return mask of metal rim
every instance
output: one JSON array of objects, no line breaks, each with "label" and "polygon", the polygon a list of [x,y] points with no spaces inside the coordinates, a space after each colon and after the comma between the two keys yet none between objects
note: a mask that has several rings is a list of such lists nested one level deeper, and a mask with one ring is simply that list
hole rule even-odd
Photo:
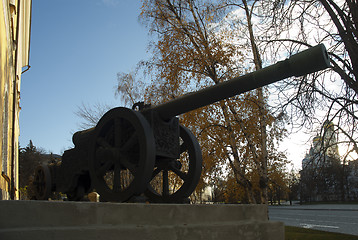
[{"label": "metal rim", "polygon": [[130,109],[119,107],[108,111],[99,121],[95,129],[90,155],[89,166],[90,173],[94,188],[100,195],[102,201],[117,201],[122,202],[127,200],[133,196],[138,195],[144,192],[149,181],[153,170],[155,158],[155,143],[153,134],[148,122],[140,113]]},{"label": "metal rim", "polygon": [[[161,161],[157,159],[155,168],[153,172],[151,181],[145,194],[151,202],[174,203],[181,203],[189,197],[195,189],[199,181],[201,173],[202,163],[202,156],[199,144],[197,140],[190,130],[183,126],[180,126],[180,134],[181,142],[180,149],[181,157],[178,159],[161,159],[167,163],[161,165]],[[182,185],[178,188],[176,190],[173,182],[173,178],[176,182],[180,181]],[[156,179],[159,179],[159,186],[154,186]]]}]

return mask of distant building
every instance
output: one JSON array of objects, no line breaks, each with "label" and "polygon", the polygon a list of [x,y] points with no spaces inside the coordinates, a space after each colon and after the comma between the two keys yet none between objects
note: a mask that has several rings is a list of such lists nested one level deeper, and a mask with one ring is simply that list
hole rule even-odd
[{"label": "distant building", "polygon": [[19,125],[19,115],[20,85],[22,72],[28,68],[29,64],[30,33],[31,17],[31,0],[4,0],[0,2],[0,107],[1,111],[0,120],[1,124],[0,131],[1,136],[0,159],[0,169],[1,173],[0,180],[0,199],[18,199],[19,195],[18,186],[18,147]]},{"label": "distant building", "polygon": [[312,145],[302,162],[302,169],[300,173],[301,177],[301,184],[300,197],[302,201],[310,202],[311,201],[331,201],[358,200],[358,160],[350,161],[344,165],[341,163],[338,148],[338,137],[333,123],[328,121],[323,124],[321,134],[313,138]]},{"label": "distant building", "polygon": [[301,178],[301,200],[306,201],[328,201],[339,200],[341,197],[341,187],[339,184],[340,175],[339,177],[341,167],[337,141],[337,135],[333,122],[325,121],[322,126],[322,130],[320,134],[313,138],[311,148],[302,161],[302,171],[300,172]]},{"label": "distant building", "polygon": [[322,129],[323,133],[313,138],[312,145],[309,151],[306,155],[302,162],[302,169],[309,167],[321,167],[325,165],[329,165],[336,161],[340,159],[338,148],[337,139],[337,135],[333,122],[325,121]]}]

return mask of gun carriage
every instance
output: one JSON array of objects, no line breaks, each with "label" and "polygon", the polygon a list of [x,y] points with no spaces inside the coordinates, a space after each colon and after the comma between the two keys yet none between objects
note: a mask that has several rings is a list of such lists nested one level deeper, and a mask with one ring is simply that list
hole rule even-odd
[{"label": "gun carriage", "polygon": [[[153,107],[140,103],[135,104],[132,109],[120,107],[109,110],[99,121],[95,128],[77,132],[73,136],[74,148],[65,151],[60,163],[39,166],[36,170],[34,184],[36,188],[36,199],[48,199],[52,192],[59,192],[66,193],[69,200],[81,200],[84,195],[94,189],[100,194],[102,201],[112,201],[121,202],[128,201],[144,193],[149,202],[181,203],[186,201],[197,185],[201,174],[202,157],[199,143],[189,129],[179,124],[178,115],[248,91],[267,85],[292,76],[300,76],[318,71],[329,67],[329,58],[324,45],[321,44],[294,55],[287,59],[265,68],[230,80],[202,90],[184,95],[166,103]],[[178,184],[175,190],[170,183],[174,178]]]}]

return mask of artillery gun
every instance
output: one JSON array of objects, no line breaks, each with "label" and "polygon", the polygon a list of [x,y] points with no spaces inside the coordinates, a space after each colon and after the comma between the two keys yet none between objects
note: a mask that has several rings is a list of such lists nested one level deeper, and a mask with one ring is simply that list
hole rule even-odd
[{"label": "artillery gun", "polygon": [[185,127],[179,124],[178,115],[248,91],[267,85],[292,76],[300,76],[318,71],[329,67],[329,58],[324,45],[320,44],[290,57],[273,65],[259,70],[201,90],[197,92],[187,94],[157,106],[148,106],[143,103],[136,103],[132,109],[121,107],[114,108],[105,113],[98,123],[95,128],[77,132],[73,135],[74,148],[65,151],[60,163],[39,166],[36,171],[34,182],[37,199],[48,199],[52,192],[59,192],[66,193],[69,200],[81,200],[84,195],[94,189],[99,193],[102,201],[111,201],[120,202],[131,201],[144,193],[149,202],[181,203],[186,201],[197,185],[200,177],[202,165],[202,157],[199,143],[191,132]]}]

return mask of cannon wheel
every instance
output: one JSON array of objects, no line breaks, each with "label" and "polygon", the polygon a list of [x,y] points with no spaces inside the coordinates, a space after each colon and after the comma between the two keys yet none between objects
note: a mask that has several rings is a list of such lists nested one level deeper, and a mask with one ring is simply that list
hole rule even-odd
[{"label": "cannon wheel", "polygon": [[94,188],[100,195],[102,201],[108,201],[123,202],[134,196],[142,194],[145,190],[151,178],[155,160],[155,143],[153,133],[146,119],[140,113],[130,109],[120,107],[109,110],[99,121],[94,131],[93,143],[90,151],[89,167],[91,179]]},{"label": "cannon wheel", "polygon": [[35,186],[35,196],[37,200],[47,200],[51,197],[52,191],[52,187],[51,172],[48,166],[46,165],[41,165],[36,168],[35,173],[33,185]]},{"label": "cannon wheel", "polygon": [[194,135],[185,126],[180,126],[180,159],[157,159],[155,168],[153,172],[151,181],[145,194],[148,198],[150,202],[165,203],[184,203],[195,189],[199,181],[201,173],[202,163],[202,156],[200,147],[198,142]]}]

